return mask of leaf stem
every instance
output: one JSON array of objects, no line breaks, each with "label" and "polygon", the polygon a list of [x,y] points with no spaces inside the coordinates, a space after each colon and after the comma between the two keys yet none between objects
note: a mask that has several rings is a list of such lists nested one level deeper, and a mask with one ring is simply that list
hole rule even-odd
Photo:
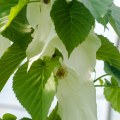
[{"label": "leaf stem", "polygon": [[93,85],[96,87],[107,87],[104,85]]},{"label": "leaf stem", "polygon": [[99,77],[93,81],[94,83],[100,79],[106,76],[111,75],[109,74],[105,74]]},{"label": "leaf stem", "polygon": [[110,87],[115,88],[115,86],[111,85],[93,85],[96,87]]}]

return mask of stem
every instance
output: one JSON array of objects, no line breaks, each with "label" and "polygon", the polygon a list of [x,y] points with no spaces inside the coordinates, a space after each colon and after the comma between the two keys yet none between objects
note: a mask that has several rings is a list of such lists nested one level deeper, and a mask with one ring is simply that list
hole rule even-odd
[{"label": "stem", "polygon": [[93,81],[94,83],[100,79],[106,76],[111,75],[109,74],[105,74],[99,77]]},{"label": "stem", "polygon": [[95,87],[107,87],[104,85],[95,85]]},{"label": "stem", "polygon": [[114,88],[116,86],[110,85],[93,85],[96,87],[110,87]]}]

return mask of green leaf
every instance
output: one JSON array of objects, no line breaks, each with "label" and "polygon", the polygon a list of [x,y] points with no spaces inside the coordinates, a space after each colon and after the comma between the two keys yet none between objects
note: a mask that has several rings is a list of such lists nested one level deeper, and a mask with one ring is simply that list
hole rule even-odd
[{"label": "green leaf", "polygon": [[112,65],[113,66],[120,70],[120,54],[118,50],[113,44],[114,43],[112,43],[106,38],[102,36],[98,36],[100,39],[102,44],[97,53],[97,59],[101,60],[106,61]]},{"label": "green leaf", "polygon": [[3,32],[2,33],[3,36],[14,42],[18,44],[22,47],[26,49],[26,48],[32,39],[31,35],[32,31],[32,29],[30,25],[28,23],[26,16],[26,7],[24,7],[21,11],[12,22],[8,28],[7,26],[7,29]]},{"label": "green leaf", "polygon": [[56,105],[56,106],[51,113],[47,119],[48,120],[61,120],[60,116],[57,114],[58,109],[58,105]]},{"label": "green leaf", "polygon": [[118,7],[114,5],[112,5],[111,10],[112,10],[111,17],[111,21],[110,22],[115,31],[118,35],[120,38],[120,7]]},{"label": "green leaf", "polygon": [[51,12],[51,16],[53,21],[54,21],[56,31],[59,37],[63,42],[64,43],[69,54],[70,56],[70,54],[74,48],[78,46],[79,44],[83,42],[89,33],[92,27],[93,24],[94,26],[94,20],[92,16],[85,6],[81,3],[76,0],[72,0],[71,2],[66,2],[66,0],[58,0],[54,2]]},{"label": "green leaf", "polygon": [[14,77],[13,86],[14,91],[17,97],[20,102],[26,109],[31,115],[33,120],[45,120],[48,114],[49,109],[53,100],[56,90],[56,83],[54,79],[54,77],[52,73],[55,68],[56,67],[60,65],[60,64],[57,57],[57,59],[48,57],[45,57],[44,60],[38,59],[40,60],[35,61],[32,65],[29,71],[27,73],[27,67],[28,67],[27,63],[20,67]]},{"label": "green leaf", "polygon": [[16,120],[17,118],[17,117],[11,114],[7,113],[3,115],[2,120]]},{"label": "green leaf", "polygon": [[4,1],[6,0],[1,0],[0,3],[0,32],[4,31],[11,23],[13,20],[21,10],[29,1],[30,0],[19,0],[19,3],[18,0],[9,0],[11,1],[8,0]]},{"label": "green leaf", "polygon": [[0,34],[4,29],[6,24],[7,24],[10,11],[11,7],[15,6],[17,4],[18,0],[0,0]]},{"label": "green leaf", "polygon": [[104,90],[104,94],[106,99],[110,102],[112,107],[117,111],[120,112],[120,88],[115,80],[113,78],[111,79],[111,83],[112,85],[108,87],[105,87]]},{"label": "green leaf", "polygon": [[85,6],[89,9],[91,13],[94,17],[96,20],[97,18],[98,22],[101,17],[103,18],[107,13],[107,12],[112,4],[113,4],[113,0],[79,0],[82,1]]},{"label": "green leaf", "polygon": [[9,48],[8,49],[1,58],[0,61],[0,92],[4,86],[9,78],[13,73],[22,61],[25,59],[26,55],[25,51],[18,46],[18,44],[14,44]]},{"label": "green leaf", "polygon": [[28,23],[26,16],[26,7],[21,10],[21,11],[17,16],[12,22],[8,28],[7,26],[7,29],[1,34],[5,37],[14,42],[14,43],[7,51],[0,60],[0,90],[0,92],[9,78],[13,73],[19,65],[25,58],[26,57],[26,53],[25,52],[28,45],[32,39],[31,35],[32,33],[31,28]]},{"label": "green leaf", "polygon": [[120,70],[117,69],[108,63],[106,61],[104,67],[106,73],[109,74],[111,74],[113,78],[117,81],[119,86],[120,86]]},{"label": "green leaf", "polygon": [[111,9],[109,9],[105,15],[103,16],[105,17],[101,17],[99,20],[99,24],[100,23],[106,28],[107,28],[107,24],[110,22],[111,18]]},{"label": "green leaf", "polygon": [[12,22],[8,28],[2,33],[3,36],[9,39],[15,43],[7,50],[7,51],[0,60],[0,90],[0,92],[9,78],[13,73],[19,65],[25,58],[26,57],[26,53],[25,52],[28,45],[32,39],[31,35],[32,33],[31,28],[28,24],[28,22],[26,16],[26,7],[22,9],[22,10]]}]

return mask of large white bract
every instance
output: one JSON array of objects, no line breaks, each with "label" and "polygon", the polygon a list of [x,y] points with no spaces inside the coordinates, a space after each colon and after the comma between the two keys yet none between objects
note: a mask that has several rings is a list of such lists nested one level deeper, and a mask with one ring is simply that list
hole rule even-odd
[{"label": "large white bract", "polygon": [[7,49],[10,45],[10,41],[6,38],[1,35],[0,36],[0,58]]},{"label": "large white bract", "polygon": [[54,28],[54,26],[50,17],[50,12],[52,4],[53,3],[46,4],[42,1],[40,2],[38,2],[30,3],[27,8],[27,17],[30,24],[35,30],[33,34],[32,35],[33,39],[31,43],[29,45],[26,52],[29,59],[41,53],[46,49],[47,45],[52,38],[56,35]]},{"label": "large white bract", "polygon": [[[62,120],[97,120],[97,115],[96,98],[96,94],[92,79],[91,78],[91,74],[93,71],[95,67],[96,61],[96,53],[99,48],[101,44],[99,39],[94,33],[92,30],[84,42],[74,49],[68,59],[68,54],[66,49],[63,43],[62,42],[55,33],[54,31],[54,27],[49,15],[50,9],[43,9],[42,11],[42,6],[45,7],[46,5],[46,8],[50,6],[52,4],[46,4],[42,3],[41,6],[41,11],[40,13],[37,9],[38,5],[39,7],[38,3],[31,3],[32,7],[28,6],[28,15],[34,18],[34,16],[37,18],[33,19],[30,23],[35,29],[35,31],[37,35],[33,36],[33,40],[28,47],[27,52],[28,58],[34,57],[39,54],[40,59],[44,56],[51,56],[54,52],[56,47],[63,55],[63,59],[61,62],[61,64],[65,73],[65,75],[61,77],[58,77],[58,83],[56,96],[58,100],[58,113],[60,116]],[[35,11],[33,12],[37,14],[33,16],[33,14],[30,9],[35,10],[36,8],[36,13]],[[28,17],[29,22],[32,19]],[[48,14],[43,14],[45,12]]]}]

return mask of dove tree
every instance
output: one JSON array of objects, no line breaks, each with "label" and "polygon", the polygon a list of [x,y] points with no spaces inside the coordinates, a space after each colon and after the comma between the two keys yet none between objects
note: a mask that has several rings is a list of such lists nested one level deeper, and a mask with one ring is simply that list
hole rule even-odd
[{"label": "dove tree", "polygon": [[[0,3],[0,93],[4,88],[11,75],[14,75],[13,80],[13,90],[17,98],[21,104],[32,117],[27,119],[24,115],[21,120],[91,120],[97,120],[96,90],[97,86],[104,87],[104,94],[107,101],[111,103],[112,107],[117,111],[120,112],[120,96],[119,98],[120,90],[120,54],[116,46],[108,40],[109,39],[101,35],[97,35],[94,31],[96,21],[103,25],[106,30],[109,23],[120,38],[120,8],[115,5],[113,0],[103,0],[99,1],[95,0],[24,0],[1,0]],[[98,78],[93,79],[92,75],[95,71],[96,60],[100,60],[104,62],[104,69],[106,73]],[[16,120],[17,116],[7,113],[0,119],[9,119]],[[57,102],[55,107],[51,110],[51,106],[55,99]],[[110,80],[104,79],[106,75],[112,76]]]}]

